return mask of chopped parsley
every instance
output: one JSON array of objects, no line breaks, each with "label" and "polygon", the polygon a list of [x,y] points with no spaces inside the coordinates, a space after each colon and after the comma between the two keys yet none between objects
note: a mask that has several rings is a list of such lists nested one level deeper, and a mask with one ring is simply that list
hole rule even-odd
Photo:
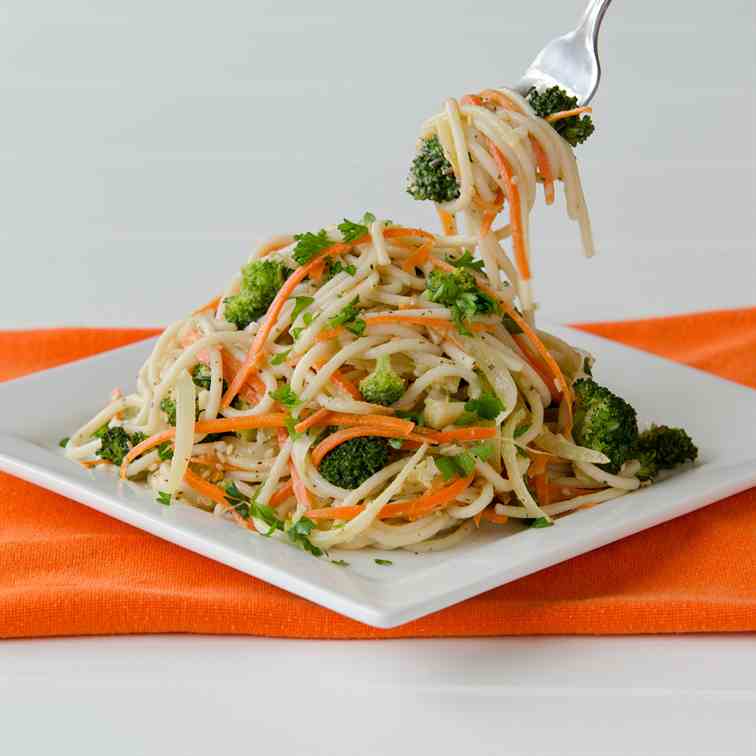
[{"label": "chopped parsley", "polygon": [[287,350],[280,352],[273,356],[270,360],[270,365],[280,365],[284,363],[291,351],[291,348],[287,349]]},{"label": "chopped parsley", "polygon": [[392,566],[393,562],[390,560],[376,558],[374,561],[377,564],[383,566]]},{"label": "chopped parsley", "polygon": [[348,330],[356,335],[361,335],[364,331],[366,327],[366,323],[363,319],[359,318],[360,308],[358,307],[359,297],[356,297],[346,305],[335,315],[328,319],[327,323],[329,327],[336,328],[342,325]]},{"label": "chopped parsley", "polygon": [[170,506],[172,497],[170,493],[163,491],[159,491],[157,495],[156,501],[166,506]]},{"label": "chopped parsley", "polygon": [[299,397],[291,388],[288,384],[284,384],[273,391],[269,392],[270,397],[284,406],[291,409],[297,406],[301,403]]},{"label": "chopped parsley", "polygon": [[317,254],[331,246],[334,242],[329,238],[325,228],[316,233],[307,232],[293,236],[297,243],[292,253],[292,256],[301,266],[311,261]]},{"label": "chopped parsley", "polygon": [[369,225],[375,221],[375,217],[372,213],[366,212],[363,216],[361,224],[346,219],[341,223],[337,227],[342,235],[344,242],[349,243],[353,242],[369,233]]},{"label": "chopped parsley", "polygon": [[481,260],[475,260],[469,250],[464,250],[462,255],[459,258],[455,259],[448,256],[446,258],[447,262],[457,268],[466,268],[478,272],[482,272],[484,267],[484,262]]},{"label": "chopped parsley", "polygon": [[310,306],[315,301],[313,297],[305,296],[298,296],[294,298],[295,302],[295,306],[292,312],[291,317],[292,321],[296,320],[297,316],[304,310]]}]

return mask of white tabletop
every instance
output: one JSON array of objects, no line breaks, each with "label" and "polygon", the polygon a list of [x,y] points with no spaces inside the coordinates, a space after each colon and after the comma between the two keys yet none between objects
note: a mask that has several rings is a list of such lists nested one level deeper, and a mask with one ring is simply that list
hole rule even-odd
[{"label": "white tabletop", "polygon": [[[0,239],[5,272],[0,278],[0,328],[64,325],[150,326],[164,324],[214,294],[245,258],[255,240],[275,232],[310,230],[369,209],[387,218],[433,225],[433,212],[402,193],[418,124],[450,95],[514,81],[542,43],[573,25],[583,0],[518,4],[487,0],[456,7],[426,0],[372,4],[337,1],[222,2],[38,3],[8,0],[0,11],[0,80],[3,143],[0,149]],[[0,732],[9,753],[110,754],[223,753],[242,748],[273,754],[449,753],[584,754],[753,754],[756,644],[751,636],[640,638],[555,638],[347,643],[174,636],[6,642],[0,645]],[[577,229],[564,217],[563,206],[536,209],[532,231],[537,298],[547,318],[562,321],[613,319],[754,304],[755,279],[753,213],[756,197],[756,21],[752,0],[707,3],[636,1],[613,3],[602,38],[603,82],[595,103],[596,134],[578,151],[600,255],[590,263],[579,258]]]}]

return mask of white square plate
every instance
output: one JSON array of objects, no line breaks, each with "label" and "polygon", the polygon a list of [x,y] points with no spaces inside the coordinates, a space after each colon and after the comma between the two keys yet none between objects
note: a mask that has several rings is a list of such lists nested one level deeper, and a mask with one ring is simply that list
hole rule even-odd
[{"label": "white square plate", "polygon": [[[445,552],[418,555],[402,551],[341,552],[351,566],[342,568],[280,543],[250,534],[233,524],[185,505],[160,506],[144,488],[119,481],[111,470],[88,471],[64,458],[57,443],[96,411],[114,386],[129,388],[153,344],[151,340],[0,385],[0,469],[57,492],[174,543],[241,570],[364,623],[383,628],[397,626],[523,576],[689,512],[756,484],[756,453],[753,430],[756,425],[756,391],[579,331],[557,327],[549,330],[596,355],[596,378],[635,405],[643,422],[657,421],[686,427],[700,448],[700,462],[692,469],[637,492],[567,516],[549,529],[525,530],[512,526],[484,528],[457,548]],[[391,567],[375,564],[377,556],[392,560]]]}]

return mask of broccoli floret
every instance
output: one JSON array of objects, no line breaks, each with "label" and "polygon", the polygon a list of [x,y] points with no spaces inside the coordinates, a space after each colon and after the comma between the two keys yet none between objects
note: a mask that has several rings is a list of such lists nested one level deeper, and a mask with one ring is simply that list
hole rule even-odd
[{"label": "broccoli floret", "polygon": [[[569,96],[564,89],[554,86],[539,93],[534,87],[530,90],[528,97],[529,103],[538,116],[545,118],[553,113],[570,110],[578,107],[577,98]],[[569,143],[574,147],[584,142],[593,132],[595,127],[590,116],[586,115],[575,115],[555,121],[550,125]]]},{"label": "broccoli floret", "polygon": [[578,444],[601,452],[609,458],[610,462],[601,467],[609,472],[616,473],[625,461],[632,458],[637,447],[638,431],[636,412],[631,405],[591,379],[580,379],[574,383],[575,394],[574,423],[573,435]]},{"label": "broccoli floret", "polygon": [[388,440],[381,437],[369,436],[351,439],[341,444],[325,455],[320,464],[319,471],[326,479],[334,485],[347,489],[352,489],[356,488],[386,465],[389,457],[389,447]]},{"label": "broccoli floret", "polygon": [[406,390],[406,381],[393,370],[389,355],[378,357],[375,369],[359,383],[359,389],[364,399],[370,403],[388,406],[399,400]]},{"label": "broccoli floret", "polygon": [[469,270],[463,268],[450,272],[445,272],[437,270],[432,271],[426,281],[426,291],[430,300],[448,307],[452,313],[452,319],[460,333],[464,335],[471,335],[465,324],[473,315],[497,312],[499,307],[493,299],[479,290],[475,282],[474,276]]},{"label": "broccoli floret", "polygon": [[101,446],[97,454],[101,459],[107,460],[118,466],[122,464],[124,458],[133,445],[140,442],[144,438],[142,434],[133,434],[137,438],[132,439],[126,431],[121,427],[106,428],[103,432],[98,431],[98,435],[101,440]]},{"label": "broccoli floret", "polygon": [[442,147],[437,137],[433,137],[423,140],[417,155],[411,165],[407,188],[407,192],[416,200],[431,200],[438,203],[447,202],[458,198],[460,194],[460,189],[451,164],[444,155]]},{"label": "broccoli floret", "polygon": [[272,260],[256,260],[246,265],[242,270],[242,283],[239,293],[225,299],[224,317],[227,321],[236,325],[239,330],[246,328],[253,321],[264,315],[286,278],[287,271],[280,261]]},{"label": "broccoli floret", "polygon": [[641,463],[641,469],[637,474],[642,480],[654,478],[661,470],[673,468],[688,461],[695,461],[698,455],[698,450],[690,437],[683,428],[672,428],[663,425],[659,426],[654,425],[639,435],[637,447],[637,456]]}]

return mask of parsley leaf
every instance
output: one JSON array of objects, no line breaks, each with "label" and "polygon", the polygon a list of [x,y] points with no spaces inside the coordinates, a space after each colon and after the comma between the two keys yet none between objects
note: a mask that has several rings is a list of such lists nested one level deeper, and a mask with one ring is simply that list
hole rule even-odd
[{"label": "parsley leaf", "polygon": [[361,238],[369,233],[369,225],[375,221],[375,217],[372,213],[366,212],[363,216],[361,224],[345,219],[337,227],[342,235],[344,242],[349,243]]},{"label": "parsley leaf", "polygon": [[393,564],[392,560],[380,559],[377,558],[373,561],[377,564],[383,566],[392,566]]},{"label": "parsley leaf", "polygon": [[293,322],[301,312],[308,307],[315,301],[313,297],[305,296],[298,296],[294,298],[295,302],[295,306],[290,317]]},{"label": "parsley leaf", "polygon": [[337,565],[335,566],[345,567],[349,566],[349,563],[344,560],[340,559],[336,560],[331,559],[333,560],[330,560],[332,564]]},{"label": "parsley leaf", "polygon": [[475,469],[475,457],[468,452],[462,452],[454,457],[454,461],[457,466],[465,477],[469,476]]},{"label": "parsley leaf", "polygon": [[486,461],[485,460],[494,453],[494,445],[490,442],[479,442],[469,447],[470,453],[479,459]]},{"label": "parsley leaf", "polygon": [[297,243],[292,253],[292,257],[301,265],[308,263],[320,252],[332,245],[333,241],[329,238],[325,229],[321,229],[318,233],[307,232],[293,236]]},{"label": "parsley leaf", "polygon": [[438,456],[434,458],[436,466],[441,473],[445,481],[451,480],[457,473],[457,468],[453,457],[445,456]]},{"label": "parsley leaf", "polygon": [[321,556],[323,552],[320,548],[311,543],[309,536],[315,525],[313,521],[306,517],[302,517],[297,522],[292,524],[286,531],[287,535],[292,543],[317,557]]},{"label": "parsley leaf", "polygon": [[513,437],[516,438],[522,435],[529,430],[530,426],[531,425],[527,425],[523,426],[520,426],[516,428],[513,434]]},{"label": "parsley leaf", "polygon": [[395,416],[402,419],[409,419],[417,425],[423,425],[423,419],[422,412],[417,410],[415,411],[408,411],[398,410],[395,412]]},{"label": "parsley leaf", "polygon": [[296,431],[295,426],[299,422],[299,418],[295,416],[290,412],[287,412],[285,420],[285,424],[288,434],[293,441],[300,437],[301,434]]},{"label": "parsley leaf", "polygon": [[156,501],[168,507],[171,503],[171,494],[163,491],[159,491],[156,500]]},{"label": "parsley leaf", "polygon": [[163,461],[171,460],[173,457],[173,445],[171,441],[167,441],[160,444],[157,448],[157,452],[160,460]]},{"label": "parsley leaf", "polygon": [[481,260],[475,260],[469,250],[464,250],[462,255],[456,259],[447,256],[446,260],[455,267],[460,268],[467,268],[480,273],[484,267],[484,262]]},{"label": "parsley leaf", "polygon": [[59,442],[59,447],[64,448],[66,447],[70,439],[69,437],[63,437]]},{"label": "parsley leaf", "polygon": [[554,522],[545,517],[540,517],[534,519],[530,522],[529,527],[534,528],[540,528],[549,527],[555,524]]},{"label": "parsley leaf", "polygon": [[479,418],[487,420],[494,420],[503,411],[504,407],[502,403],[496,395],[484,392],[478,398],[469,400],[465,405],[465,411],[471,413],[475,413]]},{"label": "parsley leaf", "polygon": [[278,353],[272,357],[269,361],[271,365],[280,365],[284,363],[291,351],[291,348],[286,350]]},{"label": "parsley leaf", "polygon": [[327,262],[326,273],[326,280],[329,280],[340,272],[345,272],[352,276],[354,276],[356,272],[356,266],[350,263],[346,265],[340,260],[332,260],[330,257]]},{"label": "parsley leaf", "polygon": [[240,492],[235,482],[232,481],[225,486],[225,497],[227,501],[243,519],[248,519],[250,515],[250,503],[248,498]]},{"label": "parsley leaf", "polygon": [[359,297],[356,297],[346,305],[335,315],[328,319],[327,323],[329,327],[336,328],[342,325],[356,335],[360,335],[364,332],[366,325],[365,321],[359,318],[360,308],[358,307]]},{"label": "parsley leaf", "polygon": [[402,448],[403,443],[403,439],[399,438],[393,438],[388,441],[390,447],[397,450]]},{"label": "parsley leaf", "polygon": [[300,404],[300,400],[297,394],[291,388],[288,384],[284,384],[274,391],[269,392],[269,396],[276,401],[289,408],[294,408]]}]

